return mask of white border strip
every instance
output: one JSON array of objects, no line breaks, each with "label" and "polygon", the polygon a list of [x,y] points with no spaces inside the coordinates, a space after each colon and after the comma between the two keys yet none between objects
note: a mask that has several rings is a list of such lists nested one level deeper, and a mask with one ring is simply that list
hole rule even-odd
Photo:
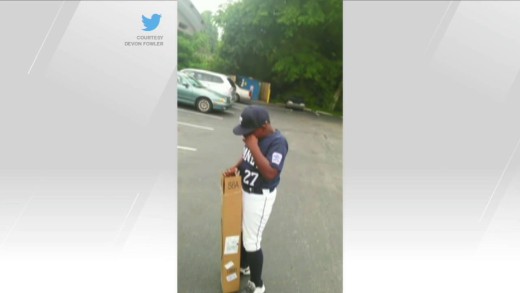
[{"label": "white border strip", "polygon": [[54,19],[48,31],[35,57],[32,64],[29,69],[27,74],[30,75],[31,72],[33,67],[35,64],[38,57],[54,25],[64,5],[65,1],[63,1],[59,9],[56,14]]}]

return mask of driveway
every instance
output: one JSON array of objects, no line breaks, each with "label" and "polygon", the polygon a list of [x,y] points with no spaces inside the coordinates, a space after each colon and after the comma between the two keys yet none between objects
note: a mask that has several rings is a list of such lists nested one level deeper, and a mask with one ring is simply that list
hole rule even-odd
[{"label": "driveway", "polygon": [[[263,237],[264,262],[263,277],[267,292],[342,292],[342,127],[342,118],[320,116],[307,112],[293,111],[277,106],[268,105],[272,125],[285,135],[289,144],[289,150],[278,191],[277,199]],[[240,159],[243,147],[241,138],[232,134],[232,128],[239,123],[239,114],[247,105],[235,104],[232,109],[223,113],[201,114],[190,108],[179,106],[178,119],[178,293],[205,292],[220,292],[220,173]],[[249,277],[243,277],[241,281],[244,285]]]}]

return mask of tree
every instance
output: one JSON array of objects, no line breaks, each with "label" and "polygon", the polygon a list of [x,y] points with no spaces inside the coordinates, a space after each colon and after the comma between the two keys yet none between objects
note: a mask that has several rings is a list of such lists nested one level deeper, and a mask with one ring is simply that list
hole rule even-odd
[{"label": "tree", "polygon": [[218,30],[213,21],[213,17],[211,12],[207,11],[201,14],[205,26],[203,30],[192,35],[188,35],[180,32],[178,36],[178,69],[186,68],[190,67],[207,69],[211,69],[215,60],[214,60],[217,54],[218,42]]},{"label": "tree", "polygon": [[189,66],[194,63],[194,57],[195,47],[192,41],[190,36],[180,32],[178,33],[177,44],[178,45],[177,52],[177,65],[179,69],[191,67]]},{"label": "tree", "polygon": [[337,101],[337,92],[342,90],[342,0],[244,0],[229,5],[215,16],[215,21],[224,31],[219,49],[219,57],[230,61],[220,63],[224,70],[250,76],[271,82],[273,94],[282,96],[297,95],[304,97],[307,104],[328,108],[335,108]]}]

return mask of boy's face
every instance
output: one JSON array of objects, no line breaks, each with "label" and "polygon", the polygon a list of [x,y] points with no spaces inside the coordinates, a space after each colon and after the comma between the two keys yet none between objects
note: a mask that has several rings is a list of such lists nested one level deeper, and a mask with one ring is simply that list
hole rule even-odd
[{"label": "boy's face", "polygon": [[261,127],[256,129],[252,132],[246,135],[244,135],[244,138],[249,137],[247,136],[253,135],[258,139],[260,139],[264,137],[264,133],[265,125]]},{"label": "boy's face", "polygon": [[267,135],[267,124],[265,124],[261,127],[256,129],[253,133],[259,140],[263,138]]}]

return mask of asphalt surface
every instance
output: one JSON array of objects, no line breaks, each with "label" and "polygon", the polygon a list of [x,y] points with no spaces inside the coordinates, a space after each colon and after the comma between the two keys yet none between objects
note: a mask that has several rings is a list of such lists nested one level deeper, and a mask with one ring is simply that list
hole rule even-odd
[{"label": "asphalt surface", "polygon": [[[285,135],[290,145],[272,213],[264,232],[262,246],[264,253],[263,278],[267,292],[325,292],[329,293],[342,292],[342,118],[315,115],[309,112],[293,111],[277,106],[267,106],[270,113],[272,125]],[[221,213],[220,188],[220,173],[240,160],[243,144],[241,138],[232,134],[232,128],[239,123],[239,116],[245,104],[235,104],[232,109],[223,113],[201,114],[190,108],[179,106],[178,119],[178,293],[221,292],[220,279],[220,217]],[[247,282],[248,277],[242,277],[242,286]]]}]

